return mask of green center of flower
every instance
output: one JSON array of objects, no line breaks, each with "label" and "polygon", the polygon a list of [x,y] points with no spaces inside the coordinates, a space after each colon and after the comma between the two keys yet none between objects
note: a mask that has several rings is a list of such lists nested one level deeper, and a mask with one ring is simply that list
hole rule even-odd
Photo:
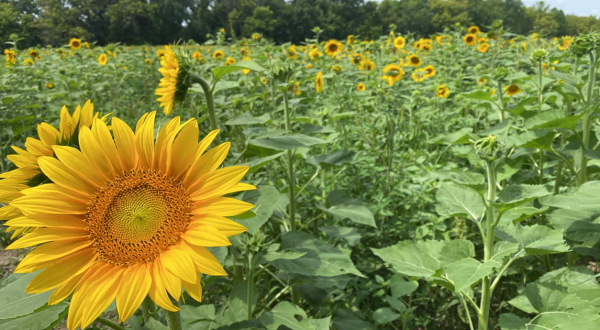
[{"label": "green center of flower", "polygon": [[191,204],[183,186],[177,181],[171,179],[156,171],[136,169],[126,173],[109,182],[93,196],[86,215],[90,236],[101,260],[118,265],[128,265],[140,262],[147,262],[152,261],[171,246],[178,243],[181,235],[189,223]]}]

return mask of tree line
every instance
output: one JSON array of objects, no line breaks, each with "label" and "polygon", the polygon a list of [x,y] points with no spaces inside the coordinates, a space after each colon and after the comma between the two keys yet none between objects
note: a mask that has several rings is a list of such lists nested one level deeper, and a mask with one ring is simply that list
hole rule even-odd
[{"label": "tree line", "polygon": [[291,42],[297,43],[314,36],[313,27],[320,27],[322,31],[321,38],[332,38],[343,39],[350,33],[365,39],[376,38],[387,33],[392,23],[396,28],[395,32],[425,36],[442,31],[459,23],[463,26],[478,25],[484,32],[495,20],[502,20],[504,28],[508,31],[519,34],[529,34],[535,32],[546,37],[578,34],[600,29],[600,19],[593,16],[584,17],[566,14],[561,10],[551,7],[542,1],[528,8],[519,0],[391,0],[375,1],[353,0],[0,0],[0,42],[4,45],[15,34],[24,39],[18,43],[23,46],[46,45],[58,46],[65,44],[73,36],[102,45],[119,42],[126,44],[166,44],[180,39],[201,42],[207,40],[208,35],[224,28],[230,38],[248,37],[257,32],[278,43]]}]

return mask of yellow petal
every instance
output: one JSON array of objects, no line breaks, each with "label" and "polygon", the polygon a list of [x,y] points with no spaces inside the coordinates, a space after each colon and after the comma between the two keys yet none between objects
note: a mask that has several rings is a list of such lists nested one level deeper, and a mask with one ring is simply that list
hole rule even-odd
[{"label": "yellow petal", "polygon": [[226,197],[220,197],[208,202],[203,205],[200,203],[197,205],[195,205],[195,209],[190,212],[195,215],[206,215],[229,216],[233,216],[238,215],[247,211],[255,207],[252,204],[235,199]]},{"label": "yellow petal", "polygon": [[81,177],[96,189],[103,185],[109,179],[105,176],[102,176],[96,171],[94,167],[85,157],[82,152],[75,148],[63,146],[53,146],[54,152],[61,162],[74,172],[82,174]]},{"label": "yellow petal", "polygon": [[164,170],[166,166],[167,151],[172,144],[175,137],[178,131],[180,122],[180,117],[174,117],[160,130],[156,138],[155,153],[153,161],[153,168],[156,169],[161,170],[161,172],[166,173]]},{"label": "yellow petal", "polygon": [[202,300],[202,289],[200,275],[198,275],[195,283],[190,283],[183,281],[182,284],[187,293],[194,299],[199,302],[203,301]]},{"label": "yellow petal", "polygon": [[71,170],[57,159],[49,157],[40,157],[38,160],[39,166],[46,176],[55,183],[73,191],[74,192],[83,195],[91,196],[95,193],[96,189],[84,180],[78,173]]},{"label": "yellow petal", "polygon": [[245,183],[241,183],[241,182],[236,184],[230,188],[226,190],[223,194],[224,195],[243,191],[256,190],[257,188],[253,185]]},{"label": "yellow petal", "polygon": [[106,124],[100,119],[97,118],[93,120],[93,125],[91,131],[96,140],[110,161],[115,173],[119,174],[123,172],[123,168],[114,141]]},{"label": "yellow petal", "polygon": [[36,248],[26,256],[15,270],[16,273],[21,273],[22,271],[20,268],[25,265],[37,264],[62,258],[85,248],[90,246],[93,243],[86,237],[76,237],[76,238],[60,240],[44,244]]},{"label": "yellow petal", "polygon": [[209,226],[217,229],[224,235],[228,237],[239,234],[246,231],[247,229],[246,227],[232,220],[223,217],[208,215],[204,216],[195,216],[189,226],[189,228],[193,228],[195,226]]},{"label": "yellow petal", "polygon": [[186,251],[182,249],[178,245],[170,247],[170,249],[162,253],[160,257],[161,264],[168,270],[181,279],[190,282],[194,282],[197,272],[195,268],[192,260]]},{"label": "yellow petal", "polygon": [[125,171],[129,171],[135,167],[137,163],[137,154],[135,148],[135,136],[133,132],[129,126],[123,121],[113,116],[112,121],[112,125],[114,136],[115,141],[120,158],[122,162],[122,166]]},{"label": "yellow petal", "polygon": [[186,177],[183,182],[189,191],[193,191],[200,178],[211,171],[215,170],[223,161],[226,157],[230,148],[230,143],[226,142],[212,149],[205,154],[195,160],[191,166]]},{"label": "yellow petal", "polygon": [[117,173],[121,174],[121,172],[116,172],[115,168],[113,168],[111,159],[104,151],[99,141],[94,136],[90,129],[84,126],[79,133],[79,142],[81,151],[86,158],[94,167],[98,172],[106,176],[109,180],[113,180]]},{"label": "yellow petal", "polygon": [[67,281],[62,284],[55,290],[53,292],[49,298],[48,305],[53,305],[57,304],[65,299],[69,296],[85,273],[82,273],[73,277]]},{"label": "yellow petal", "polygon": [[28,217],[21,217],[15,218],[10,220],[5,223],[6,226],[25,227],[69,227],[85,229],[89,225],[81,218],[76,216],[63,214],[35,214]]},{"label": "yellow petal", "polygon": [[136,141],[136,149],[139,155],[140,165],[145,168],[152,168],[155,147],[154,140],[154,124],[156,112],[154,111],[144,115],[138,122],[136,129],[135,135]]},{"label": "yellow petal", "polygon": [[205,274],[217,276],[226,276],[227,273],[217,259],[206,248],[188,244],[184,241],[180,243],[180,246],[185,248],[192,258],[196,266],[200,272]]},{"label": "yellow petal", "polygon": [[231,245],[231,243],[226,236],[219,232],[219,230],[213,227],[207,226],[195,226],[187,229],[188,230],[180,236],[184,239],[190,244],[198,246],[213,247],[223,246],[227,246]]},{"label": "yellow petal", "polygon": [[152,275],[152,279],[153,279],[149,294],[152,300],[159,306],[164,309],[175,312],[180,309],[172,303],[163,284],[162,276],[159,267],[162,267],[159,262],[154,262]]},{"label": "yellow petal", "polygon": [[29,234],[28,234],[6,247],[7,250],[12,249],[17,249],[31,246],[51,241],[79,237],[86,237],[89,235],[89,231],[85,229],[72,228],[62,227],[53,227],[51,228],[41,228]]},{"label": "yellow petal", "polygon": [[248,170],[250,168],[246,166],[233,166],[229,167],[226,167],[209,173],[200,179],[195,191],[190,193],[190,196],[193,201],[200,201],[223,195],[225,191],[229,189],[240,181]]},{"label": "yellow petal", "polygon": [[146,264],[139,264],[134,266],[130,266],[123,274],[123,279],[117,292],[116,299],[117,308],[119,316],[119,320],[122,322],[126,321],[138,308],[146,296],[150,288],[152,280],[151,276]]},{"label": "yellow petal", "polygon": [[198,143],[199,128],[196,120],[194,120],[183,128],[175,140],[172,149],[172,159],[175,160],[171,162],[170,171],[166,173],[174,178],[178,179],[191,164],[195,157],[195,154],[190,151],[196,150]]},{"label": "yellow petal", "polygon": [[70,256],[57,261],[53,266],[47,268],[35,277],[26,288],[26,293],[34,294],[44,292],[52,289],[67,281],[72,277],[81,274],[90,267],[92,263],[96,260],[97,256],[94,252],[94,248],[88,248],[72,254]]}]

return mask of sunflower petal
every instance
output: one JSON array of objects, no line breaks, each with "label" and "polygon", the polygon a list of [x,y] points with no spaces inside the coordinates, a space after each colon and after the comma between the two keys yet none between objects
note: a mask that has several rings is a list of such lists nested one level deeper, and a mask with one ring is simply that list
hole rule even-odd
[{"label": "sunflower petal", "polygon": [[206,215],[229,216],[233,216],[238,215],[252,209],[255,205],[235,199],[225,197],[221,197],[209,202],[205,205],[197,206],[191,213],[195,215]]},{"label": "sunflower petal", "polygon": [[51,228],[41,228],[29,234],[28,234],[6,247],[7,250],[12,249],[18,249],[28,247],[39,244],[44,243],[51,241],[69,238],[82,237],[86,237],[89,235],[89,231],[85,229],[62,227],[53,227]]},{"label": "sunflower petal", "polygon": [[126,269],[123,275],[123,279],[119,287],[116,297],[117,308],[119,316],[119,320],[122,322],[126,321],[138,308],[146,296],[150,288],[152,280],[146,264],[140,264]]},{"label": "sunflower petal", "polygon": [[162,253],[160,257],[161,264],[167,269],[184,281],[193,282],[195,281],[196,273],[197,273],[192,260],[187,253],[178,246],[173,246],[167,251]]},{"label": "sunflower petal", "polygon": [[231,245],[231,243],[226,236],[219,232],[219,230],[213,227],[207,226],[195,226],[195,227],[188,228],[188,230],[180,236],[190,244],[198,246],[211,247],[227,246]]},{"label": "sunflower petal", "polygon": [[35,277],[26,288],[26,292],[32,294],[44,292],[54,288],[65,282],[72,277],[80,274],[89,268],[96,259],[97,257],[92,248],[88,248],[72,254],[69,257],[63,258],[54,265],[47,268]]}]

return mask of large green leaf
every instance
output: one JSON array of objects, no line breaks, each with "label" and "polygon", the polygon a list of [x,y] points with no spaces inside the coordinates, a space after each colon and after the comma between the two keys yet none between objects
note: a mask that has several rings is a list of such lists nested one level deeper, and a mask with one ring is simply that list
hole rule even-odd
[{"label": "large green leaf", "polygon": [[229,73],[244,69],[249,69],[253,71],[260,72],[264,71],[265,69],[256,63],[252,61],[243,61],[233,64],[235,65],[230,65],[217,67],[212,70],[215,81],[221,80],[220,79]]},{"label": "large green leaf", "polygon": [[519,244],[519,250],[525,250],[527,255],[538,255],[560,253],[569,251],[569,248],[566,244],[563,237],[563,231],[552,229],[548,227],[536,224],[532,226],[508,225],[496,228],[496,236],[502,240]]},{"label": "large green leaf", "polygon": [[217,328],[220,326],[217,320],[215,306],[211,304],[206,304],[198,306],[185,305],[181,306],[181,316],[182,322],[184,329],[189,330],[208,330]]},{"label": "large green leaf", "polygon": [[[306,312],[299,307],[287,301],[282,301],[275,306],[272,310],[261,315],[259,319],[262,324],[269,330],[276,330],[281,326],[294,330],[317,330],[315,323],[311,322],[306,313]],[[321,321],[316,323],[320,325]]]},{"label": "large green leaf", "polygon": [[295,133],[290,133],[272,132],[250,139],[249,140],[249,144],[269,149],[282,150],[286,150],[316,145],[329,143],[329,141],[306,135]]},{"label": "large green leaf", "polygon": [[37,294],[28,294],[25,292],[25,288],[38,273],[34,273],[23,275],[15,275],[19,278],[15,281],[10,283],[1,289],[0,290],[0,319],[10,319],[29,314],[46,304],[52,292],[50,291]]},{"label": "large green leaf", "polygon": [[285,233],[282,237],[281,249],[291,249],[295,251],[307,253],[303,256],[292,260],[279,259],[272,262],[273,265],[281,270],[291,273],[305,275],[331,277],[344,274],[353,274],[359,276],[364,276],[354,265],[351,259],[338,248],[326,242],[320,241],[309,234],[304,232],[293,231]]},{"label": "large green leaf", "polygon": [[419,285],[417,281],[411,280],[413,281],[407,281],[403,275],[399,274],[394,274],[390,280],[390,287],[393,297],[399,298],[412,293],[417,289]]},{"label": "large green leaf", "polygon": [[471,220],[478,222],[480,222],[485,212],[485,207],[481,195],[476,191],[469,187],[450,182],[445,182],[441,184],[436,195],[437,199],[436,211],[443,216],[452,216],[459,215],[466,216]]},{"label": "large green leaf", "polygon": [[376,227],[375,220],[373,215],[371,211],[364,205],[359,205],[352,204],[348,205],[335,205],[328,209],[322,206],[318,206],[321,210],[338,218],[343,219],[349,219],[356,223],[367,225],[372,227]]},{"label": "large green leaf", "polygon": [[536,199],[540,197],[546,196],[551,194],[545,186],[541,185],[529,185],[524,184],[520,185],[512,185],[506,186],[498,195],[501,202],[493,205],[502,212]]},{"label": "large green leaf", "polygon": [[582,115],[573,115],[565,113],[564,109],[555,109],[553,110],[545,111],[530,118],[525,121],[524,129],[553,129],[564,128],[573,130],[576,126],[581,116]]},{"label": "large green leaf", "polygon": [[393,321],[399,318],[401,315],[392,309],[387,307],[383,307],[385,308],[380,308],[373,313],[373,319],[379,324],[385,324]]},{"label": "large green leaf", "polygon": [[455,291],[464,291],[468,292],[468,289],[485,277],[493,273],[495,268],[499,268],[502,264],[494,260],[490,260],[484,263],[482,263],[472,258],[466,258],[449,264],[444,267],[446,273],[455,286]]},{"label": "large green leaf", "polygon": [[335,329],[342,330],[370,330],[374,329],[373,325],[365,320],[361,317],[355,313],[347,309],[338,309],[336,313],[336,317],[334,319],[334,325]]},{"label": "large green leaf", "polygon": [[373,253],[382,259],[386,263],[391,264],[395,271],[408,276],[425,277],[432,277],[441,267],[439,256],[441,251],[444,246],[444,242],[438,241],[404,241],[392,246],[380,249],[372,248]]},{"label": "large green leaf", "polygon": [[65,312],[69,305],[65,301],[53,306],[48,306],[30,314],[19,316],[21,317],[0,320],[0,328],[3,330],[14,330],[37,329],[46,329],[56,323],[62,318],[66,316],[66,312]]},{"label": "large green leaf", "polygon": [[308,162],[316,166],[321,166],[325,168],[329,168],[335,166],[341,166],[347,164],[352,164],[354,161],[355,152],[351,151],[343,149],[337,150],[328,154],[318,155],[309,158]]},{"label": "large green leaf", "polygon": [[236,125],[246,125],[259,124],[263,124],[270,120],[271,118],[270,114],[266,113],[260,116],[256,117],[253,116],[247,113],[244,113],[240,115],[225,122],[225,125],[235,126]]}]

